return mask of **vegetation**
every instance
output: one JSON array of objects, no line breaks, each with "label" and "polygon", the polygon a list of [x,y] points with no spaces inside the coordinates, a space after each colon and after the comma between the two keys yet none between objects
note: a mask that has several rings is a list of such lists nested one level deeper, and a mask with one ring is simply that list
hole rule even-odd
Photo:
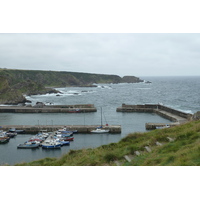
[{"label": "vegetation", "polygon": [[[22,81],[27,81],[27,80],[31,81],[35,81],[40,84],[44,86],[62,87],[69,86],[75,86],[86,85],[96,83],[118,83],[122,82],[122,78],[116,75],[93,74],[88,73],[68,72],[49,71],[33,70],[17,70],[5,69],[1,69],[0,72],[0,76],[6,77],[9,81],[11,85],[12,85],[16,84]],[[133,81],[137,82],[138,78],[134,77]]]},{"label": "vegetation", "polygon": [[[124,166],[200,166],[200,120],[194,121],[178,126],[165,129],[158,129],[150,132],[140,133],[134,133],[130,134],[117,143],[113,143],[106,145],[101,146],[97,148],[91,149],[93,148],[78,150],[72,150],[68,153],[59,158],[47,158],[35,161],[28,163],[21,163],[16,165],[21,166],[115,166],[117,162]],[[131,162],[126,161],[124,157],[126,155],[132,157]],[[146,146],[150,147],[151,151],[150,153],[145,150]],[[135,151],[139,151],[141,155],[137,156],[135,153]],[[155,142],[159,142],[163,146],[157,146]],[[169,138],[174,139],[174,141],[169,142]]]},{"label": "vegetation", "polygon": [[[22,70],[0,69],[0,103],[6,103],[4,104],[15,103],[20,103],[26,101],[22,94],[30,95],[37,94],[43,94],[52,92],[56,92],[51,89],[46,87],[55,87],[78,86],[90,86],[94,83],[117,83],[126,82],[126,80],[116,75],[94,74],[85,73],[67,72],[50,71],[32,70]],[[138,77],[130,76],[128,78],[128,82],[139,82],[141,81]],[[15,95],[13,91],[17,92]]]}]

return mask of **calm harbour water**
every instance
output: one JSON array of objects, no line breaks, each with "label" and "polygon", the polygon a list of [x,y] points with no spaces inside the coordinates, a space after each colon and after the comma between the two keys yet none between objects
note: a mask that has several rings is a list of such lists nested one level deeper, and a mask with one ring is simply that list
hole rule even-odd
[{"label": "calm harbour water", "polygon": [[0,145],[0,165],[6,164],[13,165],[24,161],[27,162],[47,157],[59,157],[67,152],[71,149],[77,149],[97,147],[101,145],[119,141],[120,139],[133,132],[145,132],[145,122],[163,122],[168,123],[169,121],[155,114],[149,113],[124,113],[116,112],[116,108],[121,106],[122,103],[129,104],[164,103],[162,104],[190,113],[194,113],[200,110],[199,105],[199,93],[200,77],[140,77],[153,83],[149,84],[144,83],[126,84],[102,84],[97,87],[91,88],[76,87],[64,88],[56,88],[63,93],[60,97],[55,94],[29,96],[27,99],[31,100],[33,105],[38,101],[41,101],[45,103],[64,104],[94,104],[98,111],[94,113],[78,113],[30,114],[22,114],[0,113],[0,124],[1,126],[9,124],[14,125],[96,125],[100,124],[101,120],[100,108],[102,107],[103,111],[103,124],[122,125],[122,134],[74,134],[74,141],[68,146],[64,146],[59,150],[45,150],[41,148],[36,150],[26,149],[17,149],[17,145],[26,141],[32,136],[28,135],[19,135],[6,144]]}]

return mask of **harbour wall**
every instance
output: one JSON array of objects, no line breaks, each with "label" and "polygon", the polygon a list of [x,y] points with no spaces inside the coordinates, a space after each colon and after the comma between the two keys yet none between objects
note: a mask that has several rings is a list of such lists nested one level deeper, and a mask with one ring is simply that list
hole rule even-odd
[{"label": "harbour wall", "polygon": [[[89,133],[97,127],[99,127],[99,125],[2,125],[2,128],[0,128],[4,131],[7,131],[12,128],[14,127],[15,128],[18,130],[24,130],[26,134],[35,134],[43,130],[50,132],[56,131],[59,129],[63,129],[61,128],[67,127],[67,129],[73,131],[73,130],[77,130],[77,133]],[[103,128],[109,130],[109,133],[113,134],[116,133],[121,133],[121,126],[119,125],[109,125],[107,126],[103,126]]]},{"label": "harbour wall", "polygon": [[171,127],[179,125],[179,123],[175,123],[177,122],[173,123],[166,123],[168,124],[164,123],[146,123],[145,126],[146,130],[153,130],[157,128],[158,127],[166,127],[167,125]]},{"label": "harbour wall", "polygon": [[[172,121],[177,121],[177,116],[183,118],[187,120],[189,120],[191,119],[193,115],[188,113],[183,112],[169,107],[159,104],[153,104],[135,105],[130,105],[122,104],[122,107],[117,108],[116,112],[154,112],[162,116],[171,120]],[[162,112],[162,111],[166,111],[167,112]]]},{"label": "harbour wall", "polygon": [[39,105],[31,106],[0,106],[0,112],[3,113],[72,113],[89,112],[96,112],[97,110],[94,106],[93,104],[88,104],[70,105],[49,105],[37,104]]},{"label": "harbour wall", "polygon": [[[160,115],[160,116],[170,120],[171,121],[175,123],[168,124],[168,125],[173,126],[184,123],[188,121],[192,120],[193,115],[188,113],[183,112],[169,107],[159,104],[153,104],[135,105],[130,105],[122,104],[122,107],[117,108],[116,112],[148,112],[152,113],[152,112],[157,114]],[[166,124],[162,123],[146,123],[146,129],[149,130],[155,129],[157,127],[162,127],[166,126]]]}]

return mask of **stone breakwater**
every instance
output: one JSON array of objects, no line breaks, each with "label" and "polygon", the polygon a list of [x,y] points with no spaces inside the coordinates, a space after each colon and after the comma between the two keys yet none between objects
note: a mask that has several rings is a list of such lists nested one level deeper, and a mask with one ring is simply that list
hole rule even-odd
[{"label": "stone breakwater", "polygon": [[[159,104],[153,104],[135,105],[130,105],[122,104],[122,107],[117,108],[116,112],[153,112],[175,123],[170,124],[168,125],[172,126],[184,123],[193,119],[193,115],[188,113],[183,112],[169,107]],[[146,123],[146,129],[154,129],[157,127],[161,127],[166,126],[166,124],[150,123]]]},{"label": "stone breakwater", "polygon": [[3,113],[72,113],[89,112],[96,112],[97,110],[94,106],[93,104],[88,104],[70,105],[45,105],[41,103],[39,104],[34,105],[36,106],[0,106],[0,112]]},{"label": "stone breakwater", "polygon": [[[59,129],[63,129],[63,127],[67,127],[67,130],[74,131],[72,130],[77,130],[77,133],[89,133],[93,130],[100,125],[2,125],[2,127],[1,127],[4,131],[8,131],[10,129],[14,127],[18,130],[24,130],[24,133],[29,134],[34,134],[44,130],[48,132],[51,132],[56,131]],[[121,126],[119,125],[106,125],[108,126],[103,126],[103,128],[109,130],[109,133],[121,133]]]}]

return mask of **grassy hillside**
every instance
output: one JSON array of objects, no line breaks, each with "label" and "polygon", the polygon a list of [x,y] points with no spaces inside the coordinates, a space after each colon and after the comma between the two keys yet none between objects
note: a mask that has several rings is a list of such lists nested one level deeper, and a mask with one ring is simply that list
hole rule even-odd
[{"label": "grassy hillside", "polygon": [[0,76],[3,76],[9,79],[10,84],[15,84],[20,82],[18,81],[25,81],[27,80],[36,81],[41,84],[45,86],[53,86],[57,87],[66,86],[74,86],[91,84],[96,83],[120,83],[122,78],[116,75],[93,74],[86,73],[66,72],[50,71],[30,70],[19,70],[1,69],[0,72]]},{"label": "grassy hillside", "polygon": [[[117,143],[113,143],[106,145],[93,149],[72,150],[67,154],[59,158],[47,158],[27,163],[16,164],[18,165],[27,166],[114,166],[118,165],[127,166],[200,166],[200,121],[199,121],[194,121],[178,126],[166,129],[160,129],[149,132],[141,133],[133,133],[124,138]],[[130,162],[125,159],[125,156],[128,156],[131,160]],[[146,151],[147,147],[150,147],[151,152]],[[140,155],[136,155],[136,151],[140,153]],[[173,141],[169,140],[173,139]]]}]

